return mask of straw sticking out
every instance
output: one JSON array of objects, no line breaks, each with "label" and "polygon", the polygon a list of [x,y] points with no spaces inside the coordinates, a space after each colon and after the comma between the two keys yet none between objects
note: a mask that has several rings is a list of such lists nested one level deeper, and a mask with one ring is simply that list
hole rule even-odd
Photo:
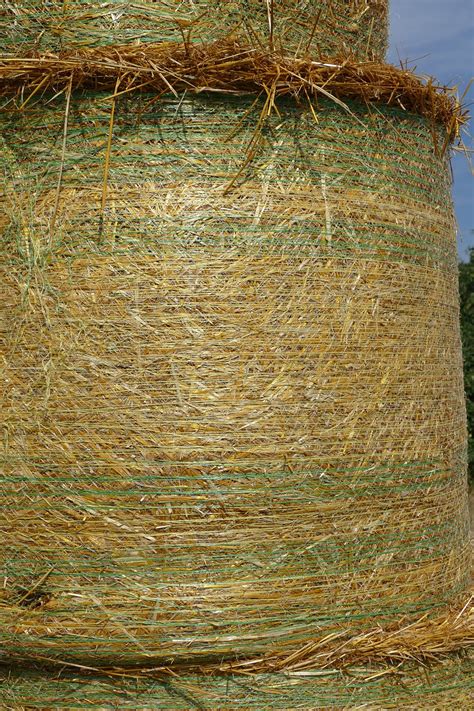
[{"label": "straw sticking out", "polygon": [[133,46],[68,51],[64,53],[0,59],[0,95],[20,95],[23,105],[25,94],[61,90],[71,82],[74,89],[89,88],[114,91],[119,79],[122,93],[130,92],[138,88],[163,94],[170,91],[217,92],[226,94],[271,93],[274,97],[291,96],[297,99],[316,98],[322,94],[337,101],[352,99],[369,104],[395,106],[420,115],[444,126],[448,141],[456,137],[467,117],[453,91],[436,85],[430,80],[423,81],[409,71],[373,62],[358,63],[345,59],[333,58],[327,61],[299,60],[247,47],[239,43],[227,41],[204,46],[184,46],[180,44]]}]

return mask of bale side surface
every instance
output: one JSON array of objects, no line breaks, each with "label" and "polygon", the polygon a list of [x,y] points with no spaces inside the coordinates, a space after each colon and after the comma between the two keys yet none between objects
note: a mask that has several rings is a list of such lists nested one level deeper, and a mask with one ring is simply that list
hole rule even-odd
[{"label": "bale side surface", "polygon": [[[443,613],[469,586],[469,558],[465,420],[458,315],[456,248],[446,160],[436,156],[431,123],[396,109],[368,110],[353,103],[350,114],[329,102],[320,103],[317,116],[285,102],[254,138],[260,108],[252,100],[172,97],[158,105],[151,96],[120,99],[111,117],[111,102],[99,94],[57,98],[2,117],[2,156],[0,345],[2,354],[2,461],[1,640],[5,655],[127,664],[146,660],[223,659],[235,656],[280,655],[335,634],[355,634]],[[253,136],[253,161],[243,164]]]},{"label": "bale side surface", "polygon": [[474,703],[474,658],[469,656],[462,658],[449,658],[439,664],[421,667],[406,664],[394,669],[371,667],[348,668],[343,672],[309,670],[305,676],[294,674],[239,675],[216,677],[190,675],[183,677],[142,678],[87,675],[79,671],[56,674],[31,670],[11,672],[0,670],[2,697],[0,709],[76,709],[93,707],[99,709],[159,709],[215,711],[282,709],[289,711],[300,709],[315,711],[319,709],[381,711],[394,709],[408,711],[444,711],[455,708],[464,711],[471,709]]},{"label": "bale side surface", "polygon": [[33,0],[11,1],[0,7],[0,44],[2,50],[14,54],[31,50],[58,50],[72,46],[80,47],[155,42],[182,41],[198,42],[213,40],[226,35],[233,31],[249,40],[251,44],[316,56],[332,54],[351,54],[360,59],[384,57],[387,45],[387,0],[273,0],[184,0],[177,2],[146,0],[134,2],[91,0],[76,0],[48,2]]}]

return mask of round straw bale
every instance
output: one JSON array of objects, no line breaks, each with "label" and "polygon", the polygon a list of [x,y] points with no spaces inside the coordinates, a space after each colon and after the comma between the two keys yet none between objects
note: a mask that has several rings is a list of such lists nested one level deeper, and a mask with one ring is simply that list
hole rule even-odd
[{"label": "round straw bale", "polygon": [[234,33],[247,39],[252,46],[279,49],[302,55],[309,54],[314,57],[331,54],[349,54],[360,59],[383,57],[387,46],[387,0],[183,0],[174,4],[163,0],[142,0],[133,3],[116,0],[77,0],[45,2],[34,0],[11,0],[0,9],[0,35],[4,50],[16,53],[31,50],[58,50],[73,46],[77,47],[175,41],[198,42],[213,40]]},{"label": "round straw bale", "polygon": [[[151,659],[168,663],[260,656],[280,657],[334,635],[353,635],[444,614],[446,606],[455,605],[470,585],[465,420],[458,310],[456,247],[447,161],[436,149],[444,134],[424,118],[393,108],[370,109],[354,102],[345,109],[326,99],[311,110],[282,99],[270,119],[262,120],[261,105],[252,98],[122,96],[113,104],[106,94],[76,92],[3,114],[0,269],[0,344],[2,355],[2,579],[0,619],[4,655],[127,665]],[[446,640],[458,623],[459,614],[443,627]]]}]

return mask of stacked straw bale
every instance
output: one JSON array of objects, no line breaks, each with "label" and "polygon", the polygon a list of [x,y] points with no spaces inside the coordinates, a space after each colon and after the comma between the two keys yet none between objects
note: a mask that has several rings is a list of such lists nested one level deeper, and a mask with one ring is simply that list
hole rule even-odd
[{"label": "stacked straw bale", "polygon": [[[0,90],[5,96],[0,125],[3,184],[0,206],[0,345],[2,356],[2,577],[0,617],[6,707],[76,708],[75,704],[149,708],[446,708],[447,699],[468,709],[474,690],[471,648],[474,635],[466,477],[466,437],[458,311],[456,243],[446,148],[462,118],[450,99],[404,74],[376,64],[332,64],[324,82],[301,64],[271,61],[280,82],[257,99],[240,63],[231,66],[242,82],[238,96],[222,94],[232,77],[210,71],[244,50],[225,43],[190,53],[194,65],[208,70],[194,73],[173,53],[174,75],[158,50],[77,50],[0,60]],[[157,85],[132,92],[152,72]],[[222,93],[193,93],[213,85]]]},{"label": "stacked straw bale", "polygon": [[388,0],[270,0],[152,0],[139,0],[132,2],[117,0],[9,0],[0,7],[0,36],[3,40],[5,50],[15,53],[31,50],[57,50],[67,47],[76,47],[183,41],[187,43],[215,40],[231,33],[246,37],[252,45],[268,47],[269,41],[278,49],[314,56],[341,54],[351,54],[361,59],[383,58],[387,44]]}]

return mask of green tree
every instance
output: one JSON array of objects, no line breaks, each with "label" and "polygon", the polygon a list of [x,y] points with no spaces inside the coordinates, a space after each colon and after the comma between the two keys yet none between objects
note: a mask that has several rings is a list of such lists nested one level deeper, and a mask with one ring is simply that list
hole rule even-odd
[{"label": "green tree", "polygon": [[464,371],[467,407],[469,438],[469,473],[471,484],[474,484],[474,247],[470,252],[469,261],[460,264],[459,280],[460,288],[461,322],[461,330],[463,345]]}]

